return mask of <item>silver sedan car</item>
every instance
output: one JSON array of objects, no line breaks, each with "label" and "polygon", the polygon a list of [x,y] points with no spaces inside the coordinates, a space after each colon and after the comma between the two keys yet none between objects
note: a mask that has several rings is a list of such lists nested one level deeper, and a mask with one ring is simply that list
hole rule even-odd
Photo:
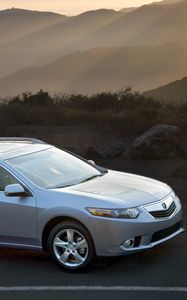
[{"label": "silver sedan car", "polygon": [[54,261],[64,269],[71,271],[82,270],[90,265],[96,256],[116,256],[134,253],[151,248],[174,237],[183,231],[181,203],[171,188],[164,183],[145,177],[104,169],[94,164],[67,151],[59,149],[36,139],[18,138],[0,138],[0,246],[44,251],[48,251]]}]

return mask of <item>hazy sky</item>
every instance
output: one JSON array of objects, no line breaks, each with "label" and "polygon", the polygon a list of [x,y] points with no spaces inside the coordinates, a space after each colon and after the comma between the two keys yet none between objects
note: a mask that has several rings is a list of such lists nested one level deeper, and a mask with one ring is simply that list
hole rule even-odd
[{"label": "hazy sky", "polygon": [[[80,12],[93,9],[104,8],[109,8],[118,9],[126,7],[135,6],[139,6],[145,4],[151,3],[152,2],[156,2],[156,0],[100,0],[0,0],[0,10],[12,7],[29,9],[38,10],[46,10],[67,14],[76,14]],[[158,0],[159,3],[160,0]]]}]

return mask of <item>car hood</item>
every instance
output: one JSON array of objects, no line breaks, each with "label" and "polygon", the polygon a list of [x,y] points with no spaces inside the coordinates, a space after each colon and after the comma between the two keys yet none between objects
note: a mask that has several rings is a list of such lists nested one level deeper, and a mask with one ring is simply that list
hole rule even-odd
[{"label": "car hood", "polygon": [[172,189],[166,184],[156,180],[149,178],[132,174],[113,171],[109,170],[108,173],[100,177],[95,178],[88,181],[71,187],[70,190],[88,194],[102,195],[106,200],[106,196],[109,201],[116,199],[118,203],[131,207],[135,206],[144,205],[162,199],[171,193]]}]

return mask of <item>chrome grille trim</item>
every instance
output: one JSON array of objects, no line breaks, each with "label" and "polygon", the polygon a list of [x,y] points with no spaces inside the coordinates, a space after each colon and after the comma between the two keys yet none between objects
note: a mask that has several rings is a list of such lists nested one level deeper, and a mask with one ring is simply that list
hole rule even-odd
[{"label": "chrome grille trim", "polygon": [[154,218],[169,218],[176,212],[177,208],[177,206],[175,202],[175,196],[172,194],[169,195],[169,196],[157,202],[144,206],[144,209]]},{"label": "chrome grille trim", "polygon": [[175,212],[176,208],[175,202],[173,201],[169,208],[165,210],[155,211],[150,212],[151,215],[156,218],[162,218],[169,217]]}]

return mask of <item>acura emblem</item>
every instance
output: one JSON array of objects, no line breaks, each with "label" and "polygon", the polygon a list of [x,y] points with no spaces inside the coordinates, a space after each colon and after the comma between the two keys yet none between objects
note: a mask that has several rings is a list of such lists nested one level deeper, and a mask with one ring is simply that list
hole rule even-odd
[{"label": "acura emblem", "polygon": [[166,203],[162,203],[162,206],[165,210],[167,207]]}]

